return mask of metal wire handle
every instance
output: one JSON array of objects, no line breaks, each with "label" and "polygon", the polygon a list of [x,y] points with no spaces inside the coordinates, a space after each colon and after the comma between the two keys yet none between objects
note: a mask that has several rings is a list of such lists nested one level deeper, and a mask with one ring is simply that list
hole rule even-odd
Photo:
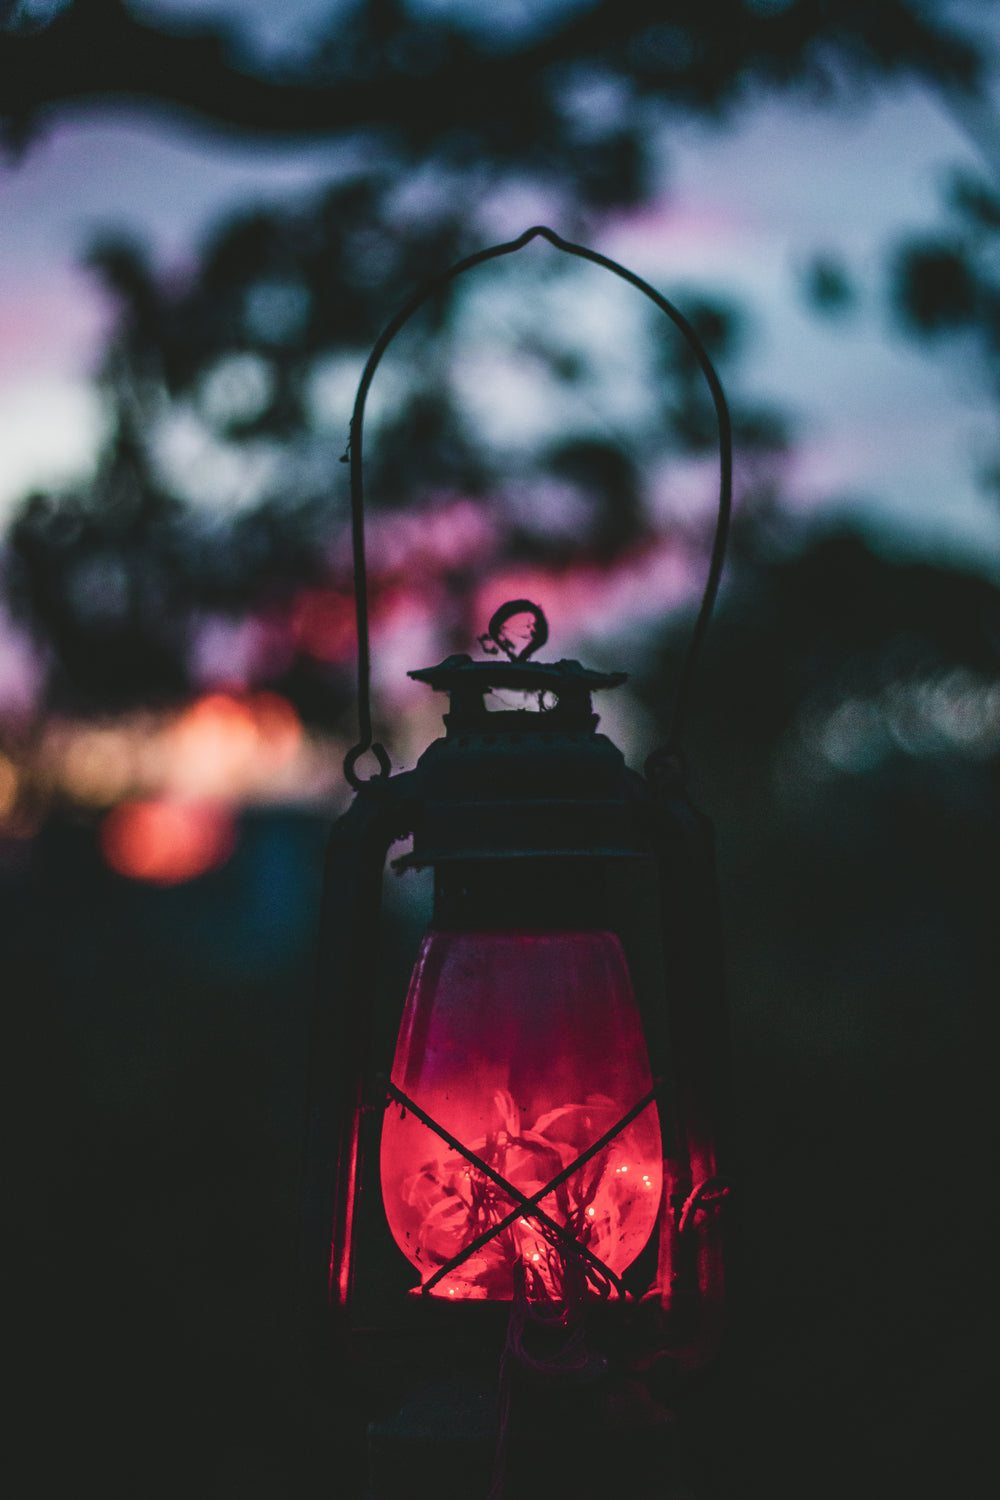
[{"label": "metal wire handle", "polygon": [[362,784],[355,771],[357,759],[370,748],[378,761],[380,778],[388,778],[392,767],[383,745],[373,742],[371,717],[369,616],[364,527],[363,426],[365,403],[374,374],[391,341],[411,317],[429,299],[465,271],[518,250],[539,236],[564,253],[595,263],[636,287],[669,317],[687,341],[705,377],[713,399],[719,429],[720,485],[718,513],[705,589],[682,669],[667,743],[646,760],[647,775],[657,771],[678,755],[680,735],[690,696],[694,674],[716,598],[724,560],[732,503],[732,429],[727,403],[719,377],[698,334],[678,308],[636,273],[594,250],[564,240],[548,227],[535,225],[511,241],[476,252],[427,280],[387,325],[373,347],[358,385],[344,461],[349,461],[354,575],[358,647],[358,695],[359,741],[346,755],[343,773],[354,790]]}]

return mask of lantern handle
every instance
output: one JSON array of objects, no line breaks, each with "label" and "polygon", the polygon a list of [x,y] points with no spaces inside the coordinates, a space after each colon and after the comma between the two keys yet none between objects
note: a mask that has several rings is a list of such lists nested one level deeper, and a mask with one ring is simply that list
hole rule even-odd
[{"label": "lantern handle", "polygon": [[639,289],[673,322],[689,344],[708,385],[716,411],[719,436],[720,480],[718,512],[706,583],[681,672],[669,734],[665,745],[650,756],[646,763],[647,775],[661,770],[678,757],[680,737],[694,676],[718,590],[728,536],[732,497],[732,426],[725,395],[715,367],[693,326],[675,305],[634,272],[599,252],[565,240],[547,226],[535,225],[515,239],[474,253],[427,279],[386,326],[371,351],[360,380],[351,419],[347,449],[341,461],[350,463],[351,520],[358,647],[358,693],[359,741],[345,757],[345,777],[356,790],[361,783],[354,769],[359,756],[370,748],[377,757],[382,778],[390,774],[389,758],[383,746],[374,743],[371,718],[369,617],[364,526],[363,429],[365,403],[374,374],[391,341],[414,313],[430,298],[467,270],[518,250],[536,238],[543,238],[560,251],[597,264]]}]

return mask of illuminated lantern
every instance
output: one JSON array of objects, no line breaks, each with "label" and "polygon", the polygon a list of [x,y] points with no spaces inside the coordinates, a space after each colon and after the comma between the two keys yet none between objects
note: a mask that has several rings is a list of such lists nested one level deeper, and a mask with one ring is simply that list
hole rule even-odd
[{"label": "illuminated lantern", "polygon": [[[390,339],[426,298],[473,264],[518,249],[536,235],[622,275],[655,301],[690,340],[715,396],[723,450],[720,517],[705,595],[678,693],[677,731],[721,571],[729,509],[730,447],[724,397],[700,343],[680,313],[630,271],[536,228],[510,243],[468,258],[420,291],[379,339],[361,382],[351,431],[352,486],[359,635],[361,740],[344,765],[357,797],[333,830],[326,877],[320,986],[314,1031],[303,1250],[306,1302],[317,1326],[441,1337],[491,1317],[502,1327],[515,1304],[584,1309],[627,1328],[636,1365],[694,1368],[709,1360],[719,1339],[723,1284],[721,1207],[728,1189],[718,1159],[725,1062],[721,962],[710,826],[687,799],[675,737],[637,774],[598,728],[591,695],[620,685],[625,674],[531,660],[549,635],[543,612],[528,600],[511,601],[490,622],[483,661],[462,654],[410,675],[450,698],[445,735],[429,746],[413,771],[392,776],[384,749],[372,743],[362,516],[361,425],[368,385]],[[382,880],[389,846],[412,834],[413,848],[395,865],[434,870],[433,914],[416,954],[405,1001],[380,989]],[[519,615],[531,621],[529,645],[518,652],[509,629]],[[366,750],[378,759],[379,774],[361,781],[355,767]],[[516,700],[494,709],[495,694]]]}]

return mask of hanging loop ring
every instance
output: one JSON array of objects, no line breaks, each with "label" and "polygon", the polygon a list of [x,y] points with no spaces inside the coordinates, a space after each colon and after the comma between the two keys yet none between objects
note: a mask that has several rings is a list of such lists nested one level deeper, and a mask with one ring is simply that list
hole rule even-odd
[{"label": "hanging loop ring", "polygon": [[377,760],[380,768],[379,772],[368,780],[374,781],[386,779],[391,775],[391,761],[384,747],[378,741],[367,745],[356,745],[346,755],[343,764],[344,777],[353,790],[358,791],[366,782],[356,774],[355,767],[359,757],[370,750]]},{"label": "hanging loop ring", "polygon": [[[525,661],[547,642],[549,635],[548,624],[542,608],[525,598],[506,602],[492,616],[486,632],[479,640],[485,650],[492,654],[501,651],[512,661]],[[530,636],[526,645],[518,652],[514,644],[503,633],[504,626],[513,618],[525,614],[531,615],[533,623]]]}]

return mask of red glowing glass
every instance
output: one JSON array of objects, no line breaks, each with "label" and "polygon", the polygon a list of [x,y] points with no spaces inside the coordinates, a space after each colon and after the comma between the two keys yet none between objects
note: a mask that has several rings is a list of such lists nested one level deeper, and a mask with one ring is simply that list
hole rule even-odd
[{"label": "red glowing glass", "polygon": [[[607,931],[434,931],[425,937],[411,980],[392,1071],[393,1086],[527,1199],[539,1194],[651,1092],[652,1078],[636,1000],[620,941]],[[398,1100],[389,1104],[382,1131],[381,1172],[384,1207],[393,1237],[434,1296],[510,1300],[515,1263],[522,1260],[540,1292],[559,1296],[568,1264],[565,1243],[530,1208],[517,1215],[518,1200]],[[538,1201],[538,1209],[619,1277],[643,1249],[657,1221],[662,1191],[661,1138],[656,1104],[651,1101],[601,1149]],[[454,1267],[452,1258],[507,1220],[512,1220]]]}]

